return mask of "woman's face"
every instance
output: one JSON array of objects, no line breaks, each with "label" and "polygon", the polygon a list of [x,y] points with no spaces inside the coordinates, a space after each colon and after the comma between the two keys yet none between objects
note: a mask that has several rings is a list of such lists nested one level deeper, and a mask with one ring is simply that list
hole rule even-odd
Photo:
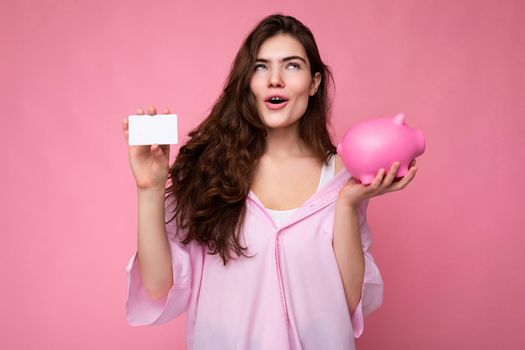
[{"label": "woman's face", "polygon": [[[279,34],[266,40],[260,47],[257,55],[250,87],[255,97],[258,110],[264,124],[269,128],[283,128],[292,125],[298,121],[306,111],[309,97],[315,94],[321,80],[320,72],[317,72],[313,78],[310,73],[310,64],[302,44],[292,36],[284,34]],[[269,97],[277,95],[287,100],[283,103],[275,104],[268,102]]]}]

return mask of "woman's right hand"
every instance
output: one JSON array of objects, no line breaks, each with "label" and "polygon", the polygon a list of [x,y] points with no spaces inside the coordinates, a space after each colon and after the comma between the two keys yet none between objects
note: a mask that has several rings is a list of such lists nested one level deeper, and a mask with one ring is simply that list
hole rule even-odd
[{"label": "woman's right hand", "polygon": [[[122,119],[122,128],[124,133],[124,137],[128,146],[129,160],[132,172],[138,189],[163,189],[164,191],[169,172],[169,163],[170,145],[147,145],[129,146],[128,139],[128,118]],[[155,106],[149,106],[148,110],[148,114],[154,117],[156,113]],[[136,111],[137,116],[145,113],[141,108]],[[169,108],[164,110],[164,114],[170,114]]]}]

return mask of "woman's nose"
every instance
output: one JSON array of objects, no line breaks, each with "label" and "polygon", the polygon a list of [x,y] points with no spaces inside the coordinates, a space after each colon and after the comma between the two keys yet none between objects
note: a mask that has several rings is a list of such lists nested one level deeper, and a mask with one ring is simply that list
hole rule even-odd
[{"label": "woman's nose", "polygon": [[272,69],[269,76],[269,82],[268,80],[269,86],[283,86],[284,84],[284,82],[281,76],[281,71],[280,73],[279,69]]}]

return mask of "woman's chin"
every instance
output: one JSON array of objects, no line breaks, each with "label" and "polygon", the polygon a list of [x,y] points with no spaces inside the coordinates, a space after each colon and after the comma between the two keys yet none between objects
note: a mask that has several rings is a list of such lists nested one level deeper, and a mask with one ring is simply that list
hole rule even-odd
[{"label": "woman's chin", "polygon": [[281,129],[282,130],[292,127],[294,123],[293,123],[289,121],[272,121],[268,122],[268,121],[264,123],[268,129],[273,130]]},{"label": "woman's chin", "polygon": [[262,119],[264,125],[269,129],[283,129],[288,128],[299,122],[300,117],[294,121],[294,118],[287,113],[275,113],[269,112],[271,113],[264,113]]}]

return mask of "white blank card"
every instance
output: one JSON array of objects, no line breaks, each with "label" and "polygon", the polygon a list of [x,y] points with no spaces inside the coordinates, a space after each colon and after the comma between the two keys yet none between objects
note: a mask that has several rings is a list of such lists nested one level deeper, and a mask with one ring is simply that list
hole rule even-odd
[{"label": "white blank card", "polygon": [[128,142],[130,146],[139,145],[151,145],[156,144],[160,145],[173,144],[178,144],[177,114],[158,114],[156,115],[128,115]]}]

